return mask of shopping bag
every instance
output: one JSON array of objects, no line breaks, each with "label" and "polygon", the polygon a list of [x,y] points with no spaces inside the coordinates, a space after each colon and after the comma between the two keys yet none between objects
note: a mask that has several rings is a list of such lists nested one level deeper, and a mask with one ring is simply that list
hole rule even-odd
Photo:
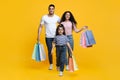
[{"label": "shopping bag", "polygon": [[93,34],[91,30],[87,30],[85,31],[86,41],[86,46],[90,46],[94,44],[96,44],[96,42],[94,38]]},{"label": "shopping bag", "polygon": [[85,31],[85,35],[84,33],[85,37],[86,45],[85,43],[86,47],[87,47],[92,45],[89,40],[87,35]]},{"label": "shopping bag", "polygon": [[34,47],[32,55],[32,59],[35,60],[36,60],[36,54],[37,44],[35,44]]},{"label": "shopping bag", "polygon": [[39,43],[35,44],[37,45],[36,48],[36,53],[35,51],[36,55],[36,61],[41,61],[40,56],[40,54]]},{"label": "shopping bag", "polygon": [[73,64],[74,66],[73,62],[73,58],[71,57],[69,57],[69,70],[70,72],[74,72],[74,67]]},{"label": "shopping bag", "polygon": [[78,64],[77,66],[76,61],[74,55],[72,55],[73,61],[73,63],[74,71],[78,70]]},{"label": "shopping bag", "polygon": [[84,48],[88,47],[86,45],[86,39],[85,32],[83,32],[82,35],[82,47]]},{"label": "shopping bag", "polygon": [[80,46],[84,45],[83,44],[83,33],[82,31],[80,38]]},{"label": "shopping bag", "polygon": [[45,61],[46,60],[46,56],[44,48],[42,44],[39,44],[40,56],[41,61]]},{"label": "shopping bag", "polygon": [[39,43],[35,43],[33,51],[32,58],[33,60],[40,61],[40,52],[39,47]]}]

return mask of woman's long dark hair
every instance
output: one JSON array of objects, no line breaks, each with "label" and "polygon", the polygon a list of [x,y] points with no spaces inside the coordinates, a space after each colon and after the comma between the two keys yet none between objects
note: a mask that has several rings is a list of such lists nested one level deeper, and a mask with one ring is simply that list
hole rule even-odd
[{"label": "woman's long dark hair", "polygon": [[65,33],[65,29],[63,25],[64,24],[59,24],[57,27],[56,32],[56,36],[59,35],[59,31],[58,33],[59,28],[63,28],[63,35],[67,35]]},{"label": "woman's long dark hair", "polygon": [[76,26],[77,23],[73,15],[70,11],[65,11],[62,16],[61,19],[60,23],[65,21],[67,19],[65,17],[66,13],[70,13],[70,19],[69,19],[72,23],[72,27],[73,29],[73,24],[75,24]]}]

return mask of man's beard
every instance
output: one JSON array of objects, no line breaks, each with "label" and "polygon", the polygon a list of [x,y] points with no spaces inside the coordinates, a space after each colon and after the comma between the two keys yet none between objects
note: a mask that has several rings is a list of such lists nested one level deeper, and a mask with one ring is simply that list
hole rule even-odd
[{"label": "man's beard", "polygon": [[53,15],[55,13],[53,12],[54,13],[49,13],[49,15]]}]

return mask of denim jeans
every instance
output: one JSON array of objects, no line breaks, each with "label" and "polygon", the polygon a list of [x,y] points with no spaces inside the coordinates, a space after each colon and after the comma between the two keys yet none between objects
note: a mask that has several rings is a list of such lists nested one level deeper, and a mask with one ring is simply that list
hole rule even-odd
[{"label": "denim jeans", "polygon": [[[67,37],[69,40],[70,47],[72,48],[72,51],[74,47],[74,43],[73,36],[72,35],[67,35]],[[69,58],[70,54],[72,54],[69,48],[67,46],[68,56]],[[64,64],[68,65],[68,58],[66,56],[66,63]]]},{"label": "denim jeans", "polygon": [[66,59],[66,45],[62,46],[56,46],[56,59],[57,63],[56,66],[59,67],[60,67],[60,71],[64,72],[62,71],[64,71],[64,67]]},{"label": "denim jeans", "polygon": [[50,65],[51,64],[53,64],[53,61],[51,53],[52,45],[52,41],[53,43],[54,38],[46,38],[46,43],[48,51],[48,56]]}]

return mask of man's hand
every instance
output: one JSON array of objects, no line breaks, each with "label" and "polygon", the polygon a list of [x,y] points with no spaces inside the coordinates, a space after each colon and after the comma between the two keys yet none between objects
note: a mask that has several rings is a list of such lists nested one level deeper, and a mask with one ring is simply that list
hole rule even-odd
[{"label": "man's hand", "polygon": [[37,36],[37,42],[41,41],[40,40],[39,36],[38,38]]}]

